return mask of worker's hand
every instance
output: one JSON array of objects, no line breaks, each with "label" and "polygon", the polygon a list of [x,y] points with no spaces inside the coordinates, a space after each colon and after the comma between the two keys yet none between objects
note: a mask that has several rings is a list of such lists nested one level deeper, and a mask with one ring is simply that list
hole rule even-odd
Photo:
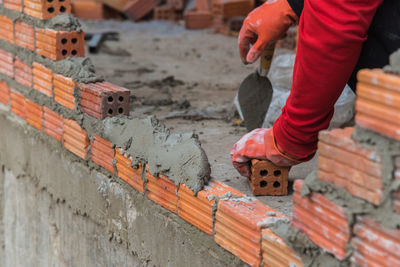
[{"label": "worker's hand", "polygon": [[[268,0],[262,5],[252,11],[245,20],[239,34],[239,45],[241,58],[244,64],[254,63],[258,59],[269,43],[277,40],[285,35],[289,27],[297,23],[298,23],[298,18],[286,0]],[[251,49],[249,44],[253,45]]]},{"label": "worker's hand", "polygon": [[273,135],[273,129],[256,129],[242,137],[231,149],[231,156],[234,167],[238,170],[240,174],[246,177],[250,177],[251,173],[250,168],[250,161],[253,159],[268,160],[278,166],[293,166],[306,160],[297,159],[284,152],[279,150]]}]

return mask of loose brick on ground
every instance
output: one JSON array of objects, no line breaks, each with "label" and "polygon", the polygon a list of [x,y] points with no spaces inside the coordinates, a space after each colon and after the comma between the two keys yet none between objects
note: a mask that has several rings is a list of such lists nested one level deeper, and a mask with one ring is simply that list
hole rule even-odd
[{"label": "loose brick on ground", "polygon": [[242,198],[243,199],[220,200],[218,203],[218,207],[216,215],[215,234],[215,240],[218,244],[232,253],[251,266],[259,266],[262,260],[261,245],[261,230],[268,224],[280,219],[289,220],[286,216],[269,207],[257,200]]},{"label": "loose brick on ground", "polygon": [[116,151],[115,156],[116,162],[117,174],[119,177],[138,191],[143,193],[145,191],[144,182],[142,178],[142,174],[143,170],[141,166],[141,164],[140,163],[137,169],[136,169],[132,167],[132,161],[130,157],[124,153],[123,152],[120,148],[117,148]]},{"label": "loose brick on ground", "polygon": [[112,173],[114,173],[113,161],[115,156],[115,148],[114,150],[113,145],[111,142],[96,135],[95,134],[94,139],[91,143],[91,157],[92,161],[96,163]]},{"label": "loose brick on ground", "polygon": [[10,53],[4,50],[0,49],[0,73],[4,74],[12,78],[14,78],[14,56]]},{"label": "loose brick on ground", "polygon": [[0,103],[1,103],[6,106],[10,105],[9,104],[10,98],[10,90],[6,82],[2,81],[0,81]]},{"label": "loose brick on ground", "polygon": [[11,111],[15,114],[23,119],[26,119],[25,100],[25,96],[16,90],[12,88],[10,90],[10,97]]},{"label": "loose brick on ground", "polygon": [[288,246],[282,238],[275,234],[272,230],[268,229],[264,229],[262,232],[262,251],[264,266],[266,267],[285,266],[302,267],[303,265],[301,258],[291,249]]},{"label": "loose brick on ground", "polygon": [[98,2],[95,0],[84,0],[86,1],[78,0],[74,0],[76,1],[72,1],[72,12],[77,18],[88,19],[104,19],[106,16],[104,6],[103,4]]},{"label": "loose brick on ground", "polygon": [[57,74],[53,74],[54,94],[54,100],[58,103],[64,106],[69,109],[74,110],[75,108],[75,98],[74,94],[77,83],[75,82],[70,78]]},{"label": "loose brick on ground", "polygon": [[60,142],[62,142],[63,136],[63,116],[55,112],[48,108],[48,107],[44,106],[43,109],[44,113],[43,118],[44,116],[44,132],[48,135],[52,137]]},{"label": "loose brick on ground", "polygon": [[193,191],[183,184],[180,185],[178,193],[179,198],[178,203],[178,215],[185,220],[195,226],[202,231],[209,235],[213,235],[213,209],[216,199],[221,197],[230,195],[235,196],[243,196],[243,193],[221,182],[212,180],[204,189],[198,192],[196,196],[195,196]]},{"label": "loose brick on ground", "polygon": [[15,60],[14,64],[15,66],[15,80],[19,83],[27,87],[32,87],[33,83],[33,80],[32,67],[28,65],[28,64],[16,57]]},{"label": "loose brick on ground", "polygon": [[152,176],[148,170],[146,175],[147,181],[147,191],[148,189],[147,197],[171,212],[175,213],[177,212],[178,198],[177,191],[178,193],[178,187],[167,177],[162,175],[158,178]]},{"label": "loose brick on ground", "polygon": [[14,44],[14,34],[13,21],[9,18],[5,16],[0,16],[0,39],[7,41],[12,44]]},{"label": "loose brick on ground", "polygon": [[160,2],[159,0],[136,0],[138,1],[133,1],[127,4],[124,8],[124,14],[130,18],[131,19],[136,21],[139,20],[145,16],[153,10]]},{"label": "loose brick on ground", "polygon": [[323,249],[333,254],[337,258],[341,260],[346,257],[346,246],[350,238],[350,231],[345,210],[341,207],[330,201],[322,195],[317,193],[313,193],[309,196],[302,198],[300,194],[301,188],[303,184],[303,180],[297,180],[294,184],[295,191],[293,197],[293,217],[292,226],[297,228],[306,235],[317,245]]},{"label": "loose brick on ground", "polygon": [[33,26],[29,24],[22,21],[18,21],[16,22],[15,23],[15,44],[18,46],[34,51],[34,30]]},{"label": "loose brick on ground", "polygon": [[89,142],[88,136],[86,131],[82,129],[78,123],[74,120],[64,119],[63,124],[63,134],[64,146],[73,153],[83,159],[86,159],[88,150]]},{"label": "loose brick on ground", "polygon": [[38,19],[46,20],[54,17],[61,14],[71,13],[71,5],[70,0],[53,0],[55,1],[49,0],[23,0],[24,8],[24,13],[33,17],[40,18]]},{"label": "loose brick on ground", "polygon": [[63,31],[58,31],[47,29],[36,28],[36,53],[43,56],[53,60],[60,60],[64,59],[68,57],[84,57],[85,53],[84,40],[84,32],[69,31],[71,32]]},{"label": "loose brick on ground", "polygon": [[185,26],[188,29],[204,29],[209,28],[213,25],[213,21],[212,14],[210,11],[191,11],[184,12]]},{"label": "loose brick on ground", "polygon": [[100,83],[79,84],[80,94],[80,109],[81,111],[99,119],[103,119],[107,117],[111,117],[121,115],[129,115],[130,92],[129,90],[112,84],[107,82],[102,82]]}]

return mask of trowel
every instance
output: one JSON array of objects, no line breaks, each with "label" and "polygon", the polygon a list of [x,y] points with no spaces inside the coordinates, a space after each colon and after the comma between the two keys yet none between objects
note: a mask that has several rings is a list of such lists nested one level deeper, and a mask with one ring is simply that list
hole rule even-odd
[{"label": "trowel", "polygon": [[271,66],[275,48],[275,42],[269,45],[262,54],[260,58],[260,65],[255,72],[249,75],[240,85],[238,93],[238,100],[241,110],[246,128],[250,131],[261,127],[264,121],[272,99],[273,93],[272,85],[267,76]]}]

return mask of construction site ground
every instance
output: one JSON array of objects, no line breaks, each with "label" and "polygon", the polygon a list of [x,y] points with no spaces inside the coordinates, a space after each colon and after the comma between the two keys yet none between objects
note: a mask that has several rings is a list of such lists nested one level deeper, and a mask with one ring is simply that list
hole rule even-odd
[{"label": "construction site ground", "polygon": [[[146,22],[140,23],[113,21],[82,21],[85,32],[92,33],[115,31],[120,33],[120,41],[106,41],[98,54],[88,54],[95,66],[97,73],[102,75],[108,81],[132,90],[132,109],[134,116],[143,117],[153,114],[175,133],[193,132],[198,135],[211,164],[213,178],[224,182],[250,196],[253,195],[246,179],[240,176],[232,166],[229,153],[233,144],[246,133],[246,128],[237,124],[238,115],[234,113],[233,100],[241,81],[257,67],[253,65],[244,66],[239,57],[237,45],[237,38],[216,34],[212,30],[192,31],[185,30],[182,26],[168,22]],[[256,197],[261,201],[290,216],[292,204],[291,190],[290,195],[282,197]],[[315,157],[311,162],[293,167],[290,172],[290,180],[303,179],[317,166]]]}]

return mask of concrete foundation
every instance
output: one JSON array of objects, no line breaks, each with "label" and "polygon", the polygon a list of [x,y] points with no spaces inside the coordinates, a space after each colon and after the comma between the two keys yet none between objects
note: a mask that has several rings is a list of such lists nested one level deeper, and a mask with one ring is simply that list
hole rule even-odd
[{"label": "concrete foundation", "polygon": [[243,262],[216,244],[212,237],[201,232],[175,215],[155,204],[144,195],[135,191],[118,179],[106,176],[70,153],[59,143],[34,129],[7,111],[0,110],[0,163],[1,167],[0,180],[0,266],[229,266],[244,266]]}]

